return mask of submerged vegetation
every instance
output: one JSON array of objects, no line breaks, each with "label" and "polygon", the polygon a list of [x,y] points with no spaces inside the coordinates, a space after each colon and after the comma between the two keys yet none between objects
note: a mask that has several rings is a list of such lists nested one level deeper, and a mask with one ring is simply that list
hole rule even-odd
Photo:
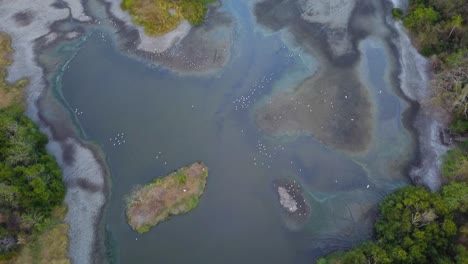
[{"label": "submerged vegetation", "polygon": [[393,9],[392,14],[395,19],[401,19],[413,37],[413,42],[420,52],[431,60],[435,73],[432,85],[434,102],[443,107],[453,120],[449,128],[452,139],[460,143],[442,157],[442,168],[441,173],[445,184],[439,192],[432,192],[422,187],[409,186],[398,190],[384,199],[380,206],[380,215],[375,225],[375,241],[368,241],[345,252],[334,253],[318,261],[319,264],[333,263],[468,263],[468,140],[468,99],[468,2],[464,0],[410,0],[409,8],[406,14],[400,9]]},{"label": "submerged vegetation", "polygon": [[177,28],[183,19],[194,25],[200,25],[205,19],[208,4],[217,1],[215,0],[143,0],[123,0],[121,4],[122,10],[129,12],[132,17],[133,22],[138,25],[143,26],[146,34],[152,36],[165,34]]},{"label": "submerged vegetation", "polygon": [[137,187],[127,199],[127,220],[130,226],[139,233],[145,233],[153,226],[164,220],[168,219],[170,215],[174,215],[186,213],[193,209],[198,205],[200,196],[203,194],[208,176],[208,169],[203,163],[196,163],[186,167],[184,167],[164,177],[157,179],[145,186],[141,187]]},{"label": "submerged vegetation", "polygon": [[[46,152],[47,137],[40,132],[38,126],[23,114],[24,108],[22,97],[22,88],[27,84],[27,80],[23,79],[14,84],[6,82],[7,68],[12,62],[12,56],[11,39],[5,34],[0,32],[0,261],[8,263],[34,263],[43,257],[44,263],[51,263],[48,257],[59,252],[58,247],[54,249],[54,253],[47,253],[37,249],[42,240],[47,240],[50,245],[58,241],[54,234],[65,230],[65,241],[67,241],[66,234],[67,226],[59,220],[56,211],[61,206],[64,198],[65,192],[61,171],[53,156]],[[28,252],[34,255],[34,261],[25,261],[20,260]],[[62,251],[67,249],[66,242]],[[44,237],[50,235],[55,236],[51,238]]]}]

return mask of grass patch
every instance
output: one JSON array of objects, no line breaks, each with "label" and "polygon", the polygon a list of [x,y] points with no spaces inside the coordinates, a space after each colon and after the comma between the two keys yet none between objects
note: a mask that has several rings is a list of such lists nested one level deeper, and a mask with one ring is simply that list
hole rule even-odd
[{"label": "grass patch", "polygon": [[121,4],[122,10],[127,11],[132,17],[133,22],[138,25],[143,26],[146,34],[152,36],[162,35],[176,29],[179,24],[185,19],[194,25],[199,25],[203,22],[206,15],[208,4],[217,1],[215,0],[135,0],[123,0]]},{"label": "grass patch", "polygon": [[126,211],[127,221],[132,228],[140,233],[144,233],[150,230],[151,227],[156,225],[162,221],[168,220],[171,215],[174,215],[186,213],[195,208],[199,203],[199,199],[204,191],[208,174],[208,169],[203,163],[196,163],[180,169],[166,176],[158,178],[145,186],[137,186],[127,200],[127,209]]},{"label": "grass patch", "polygon": [[11,40],[9,36],[4,32],[0,32],[0,108],[4,108],[10,106],[14,104],[23,104],[23,94],[22,90],[28,83],[28,79],[22,79],[13,84],[7,83],[6,79],[8,75],[7,71],[7,67],[11,65],[13,61],[12,56],[14,51],[11,46]]},{"label": "grass patch", "polygon": [[69,227],[63,220],[66,214],[67,210],[66,206],[55,207],[51,214],[51,217],[42,223],[40,227],[35,230],[31,236],[21,243],[24,244],[21,250],[8,260],[0,260],[0,264],[46,264],[50,263],[59,264],[67,264],[72,263],[68,257],[68,235]]}]

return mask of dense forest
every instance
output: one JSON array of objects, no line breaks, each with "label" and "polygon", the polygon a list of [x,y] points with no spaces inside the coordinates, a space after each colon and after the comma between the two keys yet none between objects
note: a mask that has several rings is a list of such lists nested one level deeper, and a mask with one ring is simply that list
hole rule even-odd
[{"label": "dense forest", "polygon": [[394,18],[402,21],[411,34],[414,45],[431,61],[435,75],[432,84],[433,104],[443,108],[451,119],[448,129],[450,137],[455,143],[452,150],[448,151],[442,158],[441,176],[445,185],[437,192],[431,192],[423,187],[408,186],[398,190],[384,199],[379,206],[380,214],[374,226],[375,240],[365,242],[347,251],[333,253],[317,262],[321,264],[332,263],[356,264],[367,263],[468,263],[468,100],[468,0],[409,0],[409,10],[393,9],[392,13]]}]

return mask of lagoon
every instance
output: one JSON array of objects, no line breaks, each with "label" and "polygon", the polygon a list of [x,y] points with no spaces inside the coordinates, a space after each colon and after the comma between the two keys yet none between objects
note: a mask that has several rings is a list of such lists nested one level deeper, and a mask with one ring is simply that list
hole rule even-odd
[{"label": "lagoon", "polygon": [[[65,43],[61,48],[70,45],[81,47],[64,72],[56,94],[67,107],[71,117],[75,119],[84,139],[95,143],[104,153],[110,172],[111,191],[104,217],[107,251],[112,263],[308,263],[328,252],[349,246],[369,237],[378,201],[395,188],[407,184],[406,169],[414,157],[415,143],[402,118],[409,104],[399,96],[395,74],[395,57],[386,38],[374,33],[359,43],[359,60],[352,64],[345,63],[334,69],[336,75],[353,73],[366,91],[370,115],[361,113],[370,123],[364,151],[355,151],[344,148],[303,131],[282,134],[266,133],[256,121],[256,116],[279,94],[293,92],[307,78],[325,68],[318,47],[316,54],[303,47],[298,39],[285,31],[275,31],[257,24],[251,1],[224,1],[223,11],[232,16],[236,29],[231,58],[226,66],[213,73],[187,74],[142,62],[126,55],[118,49],[104,28],[94,28],[86,33],[87,39],[82,43]],[[143,235],[135,233],[125,221],[125,198],[136,184],[146,184],[155,178],[197,161],[202,161],[211,169],[205,192],[197,208],[187,214],[162,223]],[[281,207],[275,188],[275,182],[282,179],[297,181],[310,208],[311,217],[299,226],[293,225]],[[357,141],[352,132],[343,142]],[[333,114],[344,115],[347,107]],[[314,91],[307,87],[301,89],[309,93]]]}]

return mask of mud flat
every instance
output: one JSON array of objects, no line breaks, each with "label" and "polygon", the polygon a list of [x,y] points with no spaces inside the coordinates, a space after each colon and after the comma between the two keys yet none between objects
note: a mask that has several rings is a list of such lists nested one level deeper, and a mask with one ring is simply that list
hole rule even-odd
[{"label": "mud flat", "polygon": [[160,222],[168,219],[170,215],[176,215],[186,213],[193,209],[198,205],[200,196],[203,194],[205,188],[208,175],[208,169],[203,163],[195,163],[189,166],[184,167],[166,176],[159,178],[148,184],[142,187],[137,187],[127,199],[127,208],[126,212],[128,224],[137,232],[142,233],[149,231],[151,227],[156,225]]},{"label": "mud flat", "polygon": [[279,203],[281,207],[284,220],[287,227],[292,230],[299,230],[307,223],[311,216],[311,211],[310,206],[304,196],[302,187],[297,181],[288,179],[278,179],[274,181],[274,187],[276,192],[278,196]]}]

